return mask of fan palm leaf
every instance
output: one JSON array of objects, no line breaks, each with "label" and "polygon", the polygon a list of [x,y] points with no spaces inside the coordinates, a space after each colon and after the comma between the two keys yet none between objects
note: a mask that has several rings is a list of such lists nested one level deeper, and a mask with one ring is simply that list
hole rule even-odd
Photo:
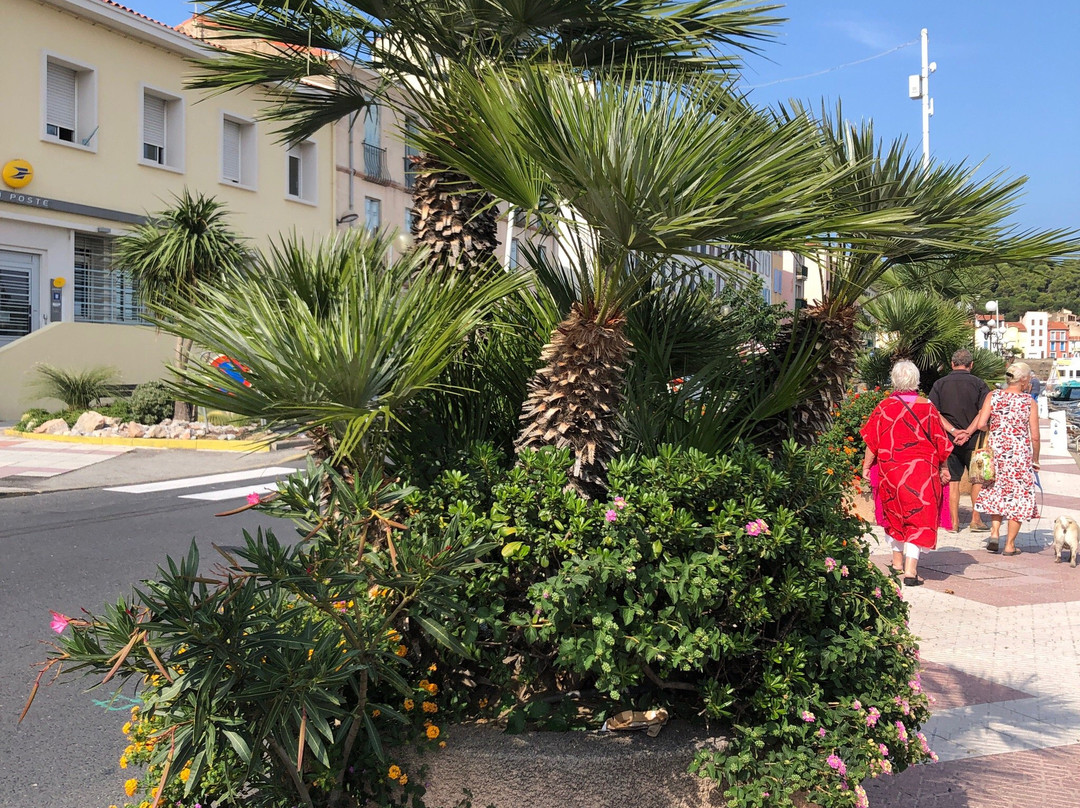
[{"label": "fan palm leaf", "polygon": [[358,469],[383,463],[387,440],[394,430],[409,428],[402,418],[409,404],[426,391],[448,386],[440,377],[462,349],[466,339],[502,298],[520,288],[527,276],[499,274],[489,278],[420,272],[426,258],[422,251],[389,262],[389,239],[355,232],[311,248],[295,240],[284,242],[259,261],[255,272],[235,272],[205,290],[199,303],[181,301],[159,309],[162,328],[227,356],[245,368],[246,383],[223,375],[207,363],[194,363],[176,373],[175,390],[204,406],[262,419],[293,434],[312,430],[320,445],[320,453],[338,464]]}]

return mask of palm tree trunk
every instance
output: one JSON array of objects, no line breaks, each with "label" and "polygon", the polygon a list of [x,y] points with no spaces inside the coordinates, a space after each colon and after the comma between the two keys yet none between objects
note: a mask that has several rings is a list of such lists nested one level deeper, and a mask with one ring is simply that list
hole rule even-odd
[{"label": "palm tree trunk", "polygon": [[[193,344],[193,340],[178,337],[175,348],[176,362],[177,369],[183,371],[187,366],[190,358],[190,354]],[[193,421],[195,410],[194,406],[187,402],[176,400],[174,404],[174,421]]]},{"label": "palm tree trunk", "polygon": [[[802,316],[818,345],[828,345],[827,358],[817,368],[808,381],[808,386],[812,391],[808,397],[794,408],[792,414],[792,437],[801,443],[808,445],[816,441],[818,435],[828,427],[836,410],[844,397],[845,391],[855,369],[861,343],[856,325],[859,308],[854,304],[845,306],[833,311],[827,301],[820,305],[807,308]],[[788,329],[787,339],[797,339],[792,324]]]},{"label": "palm tree trunk", "polygon": [[413,196],[417,219],[413,234],[418,242],[428,248],[433,261],[442,266],[455,265],[466,271],[475,272],[491,265],[495,258],[497,243],[497,212],[493,197],[465,175],[454,171],[430,154],[421,154],[413,158],[414,169],[417,173]]},{"label": "palm tree trunk", "polygon": [[625,319],[620,313],[601,323],[583,304],[575,303],[569,315],[553,332],[541,355],[542,364],[529,382],[529,391],[520,416],[523,426],[514,447],[519,451],[550,446],[571,449],[575,463],[570,474],[572,486],[584,497],[595,497],[605,494],[607,465],[619,448],[619,435],[616,422],[623,395],[625,369],[632,346],[624,331]]}]

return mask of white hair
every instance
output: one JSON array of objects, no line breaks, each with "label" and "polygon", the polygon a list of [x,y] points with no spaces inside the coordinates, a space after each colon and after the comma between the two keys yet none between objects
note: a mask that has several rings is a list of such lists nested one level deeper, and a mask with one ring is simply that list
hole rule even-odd
[{"label": "white hair", "polygon": [[894,364],[890,374],[892,386],[895,390],[901,391],[912,390],[917,390],[919,386],[921,376],[918,367],[913,363],[907,360],[902,360]]},{"label": "white hair", "polygon": [[1015,362],[1010,365],[1006,371],[1006,380],[1010,383],[1015,383],[1024,384],[1029,380],[1032,375],[1032,371],[1029,365],[1024,362]]}]

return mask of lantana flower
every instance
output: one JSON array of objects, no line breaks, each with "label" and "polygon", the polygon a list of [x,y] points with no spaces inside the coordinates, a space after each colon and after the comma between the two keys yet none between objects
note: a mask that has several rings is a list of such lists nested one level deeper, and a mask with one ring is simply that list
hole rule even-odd
[{"label": "lantana flower", "polygon": [[837,561],[831,557],[826,557],[824,564],[827,571],[831,572],[836,569],[837,565]]},{"label": "lantana flower", "polygon": [[626,502],[624,498],[620,496],[613,497],[613,502],[618,510],[622,510],[626,506]]},{"label": "lantana flower", "polygon": [[870,707],[868,713],[866,720],[866,726],[872,727],[876,725],[881,715],[880,711],[875,707]]},{"label": "lantana flower", "polygon": [[832,753],[827,759],[826,762],[829,767],[837,771],[840,776],[846,776],[846,765],[840,757]]},{"label": "lantana flower", "polygon": [[605,518],[607,522],[611,523],[616,521],[618,517],[617,512],[613,509],[608,509],[605,514]]},{"label": "lantana flower", "polygon": [[807,710],[803,710],[801,714],[802,720],[807,723],[813,723],[816,719],[815,715],[811,712]]}]

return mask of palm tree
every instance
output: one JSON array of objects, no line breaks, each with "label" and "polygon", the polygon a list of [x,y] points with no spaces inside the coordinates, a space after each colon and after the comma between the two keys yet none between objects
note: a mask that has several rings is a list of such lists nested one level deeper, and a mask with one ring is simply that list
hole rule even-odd
[{"label": "palm tree", "polygon": [[[218,91],[255,87],[266,99],[265,117],[282,122],[282,138],[293,143],[380,100],[393,104],[396,98],[357,75],[357,67],[396,77],[405,87],[421,85],[421,92],[442,80],[442,67],[478,69],[486,65],[549,61],[565,62],[581,69],[607,68],[631,60],[678,66],[687,71],[719,72],[738,68],[740,51],[754,51],[754,42],[768,38],[780,19],[771,15],[779,6],[727,0],[682,3],[663,0],[492,0],[481,4],[456,0],[394,0],[376,3],[363,0],[262,0],[223,0],[205,15],[215,43],[226,47],[203,65],[191,86]],[[415,157],[414,209],[418,216],[415,235],[434,261],[476,270],[492,262],[496,245],[496,200],[489,192],[428,152]],[[241,50],[230,46],[228,40],[242,41]]]},{"label": "palm tree", "polygon": [[163,330],[223,353],[245,367],[243,381],[225,376],[209,365],[196,363],[177,372],[176,392],[204,406],[262,419],[295,435],[307,431],[315,438],[317,459],[328,460],[345,473],[382,468],[391,435],[409,426],[403,422],[407,407],[426,392],[446,388],[440,376],[460,353],[467,337],[484,320],[499,300],[521,288],[528,276],[502,273],[487,277],[447,272],[418,272],[427,260],[423,250],[389,261],[391,237],[354,230],[315,246],[292,239],[274,245],[266,254],[257,256],[252,271],[231,273],[203,289],[199,299],[180,299],[161,309]]},{"label": "palm tree", "polygon": [[[830,265],[830,286],[821,303],[804,310],[804,321],[792,324],[791,339],[799,327],[815,330],[822,345],[830,346],[829,355],[819,368],[815,394],[800,405],[793,414],[795,437],[807,442],[827,426],[830,415],[840,399],[862,348],[858,329],[860,299],[891,273],[948,275],[973,267],[985,267],[1014,260],[1051,259],[1080,249],[1076,231],[1020,231],[1009,223],[1026,179],[1006,179],[1000,172],[984,180],[977,177],[979,166],[934,164],[924,170],[919,156],[907,148],[904,138],[886,145],[877,141],[872,122],[856,124],[845,121],[839,108],[834,116],[823,114],[820,127],[822,142],[832,165],[847,169],[837,191],[855,211],[866,214],[907,212],[909,219],[905,230],[891,233],[854,229],[839,230],[836,237],[816,252],[817,258],[827,257]],[[796,107],[793,114],[801,118],[805,113]]]},{"label": "palm tree", "polygon": [[[898,289],[867,302],[863,309],[874,329],[886,335],[882,345],[859,359],[858,365],[860,377],[869,384],[886,385],[891,364],[900,359],[910,359],[920,368],[923,387],[928,390],[936,379],[948,371],[950,358],[955,350],[971,347],[972,335],[971,317],[966,307],[956,302],[943,299],[932,292],[907,289]],[[975,347],[973,373],[990,382],[1002,379],[1005,368],[1004,361],[992,351]]]},{"label": "palm tree", "polygon": [[754,111],[720,82],[636,68],[608,74],[602,82],[586,83],[572,67],[526,65],[512,70],[460,71],[419,103],[430,128],[419,135],[423,147],[515,207],[536,212],[555,199],[558,210],[544,215],[562,221],[578,294],[544,349],[523,410],[517,450],[552,445],[570,448],[575,457],[572,479],[584,495],[603,491],[606,466],[619,447],[618,413],[632,347],[626,335],[626,316],[648,286],[702,259],[694,250],[701,244],[721,242],[742,249],[804,247],[808,240],[857,226],[898,229],[906,215],[894,212],[850,218],[835,198],[840,174],[828,170],[827,159],[812,122],[797,118],[781,121]]},{"label": "palm tree", "polygon": [[[129,233],[117,238],[114,247],[114,257],[117,267],[131,273],[136,280],[143,303],[153,308],[197,301],[205,286],[229,271],[237,269],[247,260],[247,253],[240,236],[231,229],[226,220],[228,213],[223,203],[198,193],[193,196],[186,188],[172,206],[151,216],[147,222],[137,226]],[[176,347],[176,369],[181,372],[187,367],[194,337],[178,337]],[[175,419],[190,420],[192,416],[191,404],[178,399],[175,405]]]}]

